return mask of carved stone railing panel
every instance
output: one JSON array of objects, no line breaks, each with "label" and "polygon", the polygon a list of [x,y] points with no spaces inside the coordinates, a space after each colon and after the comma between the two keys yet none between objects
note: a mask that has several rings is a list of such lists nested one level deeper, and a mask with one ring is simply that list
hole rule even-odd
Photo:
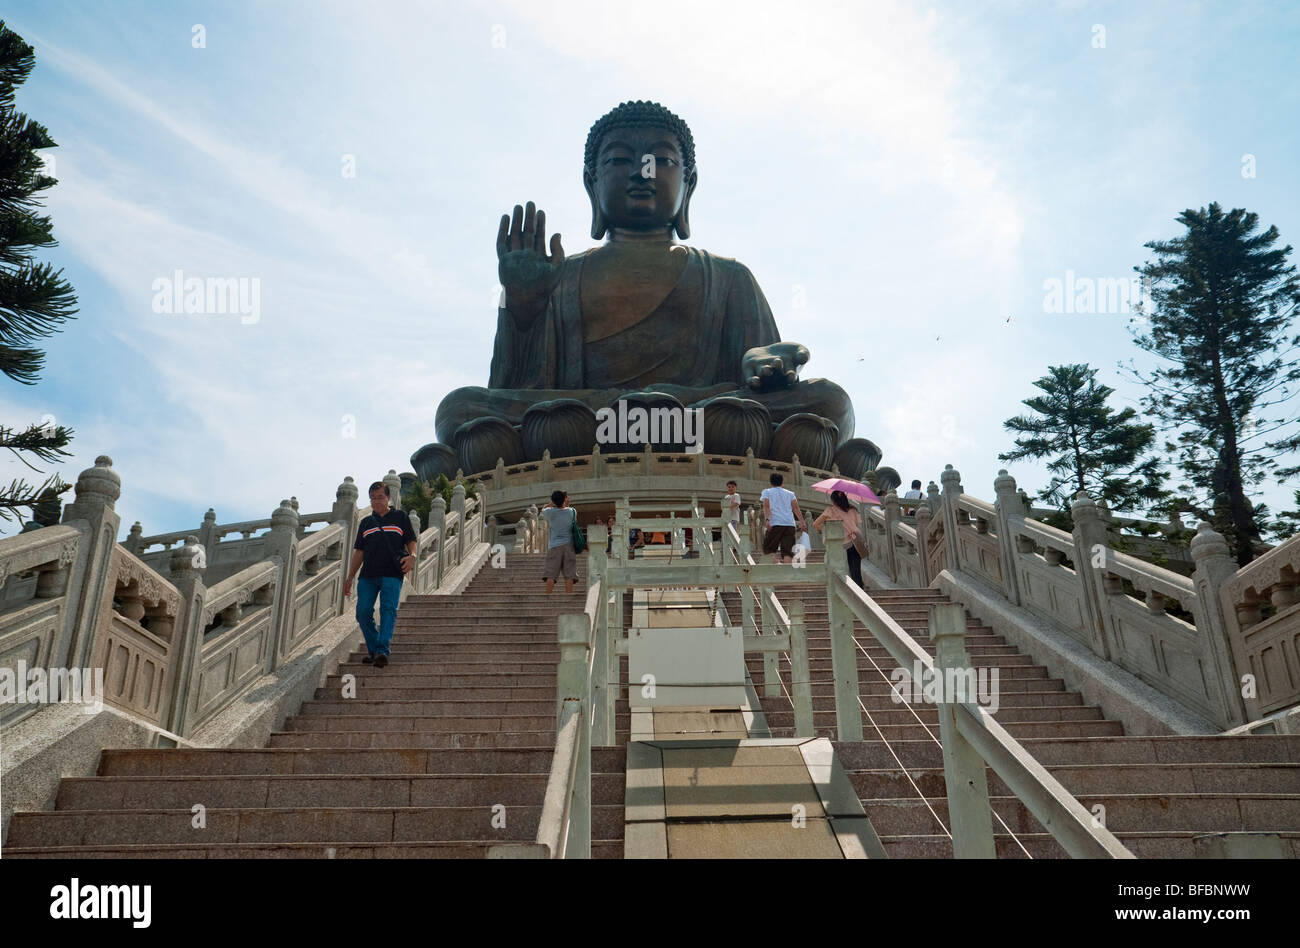
[{"label": "carved stone railing panel", "polygon": [[286,653],[290,653],[337,614],[335,604],[341,595],[342,571],[333,569],[299,583],[295,592],[291,629],[287,643]]},{"label": "carved stone railing panel", "polygon": [[95,667],[104,669],[104,701],[160,725],[164,720],[164,701],[170,672],[169,653],[171,641],[151,632],[135,621],[113,611],[102,629],[93,663]]},{"label": "carved stone railing panel", "polygon": [[1258,694],[1255,700],[1260,715],[1300,704],[1300,537],[1293,537],[1241,569],[1220,589],[1220,600],[1239,673],[1253,675]]},{"label": "carved stone railing panel", "polygon": [[242,612],[242,607],[253,603],[260,591],[263,604],[269,601],[269,593],[264,591],[268,587],[273,588],[279,580],[280,567],[274,561],[265,561],[249,567],[207,589],[201,622],[206,636],[227,629],[231,623],[224,621],[218,626],[213,627],[218,617],[229,617],[238,621]]},{"label": "carved stone railing panel", "polygon": [[[25,676],[30,669],[62,664],[75,613],[75,602],[69,599],[70,574],[81,542],[81,533],[71,526],[52,526],[18,535],[0,542],[0,667],[13,670],[16,682],[20,669]],[[12,704],[0,705],[0,721],[14,721],[35,709],[16,701]]]},{"label": "carved stone railing panel", "polygon": [[1145,604],[1126,595],[1112,595],[1109,605],[1111,660],[1167,695],[1176,698],[1210,720],[1216,719],[1220,713],[1213,676],[1203,644],[1195,626],[1167,614],[1154,615]]},{"label": "carved stone railing panel", "polygon": [[112,583],[104,592],[105,600],[94,650],[93,665],[104,669],[105,702],[162,725],[166,717],[165,700],[171,685],[173,635],[181,604],[180,593],[172,584],[136,556],[119,546],[113,550],[110,572]]},{"label": "carved stone railing panel", "polygon": [[214,630],[204,638],[195,680],[189,729],[197,728],[237,698],[264,673],[273,643],[273,603],[258,604],[250,601],[246,612],[241,603],[238,617],[233,623]]}]

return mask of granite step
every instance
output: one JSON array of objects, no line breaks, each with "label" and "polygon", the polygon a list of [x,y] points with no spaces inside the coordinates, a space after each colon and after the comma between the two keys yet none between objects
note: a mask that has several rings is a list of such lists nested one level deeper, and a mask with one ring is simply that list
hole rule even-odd
[{"label": "granite step", "polygon": [[[376,807],[404,807],[541,806],[550,774],[501,772],[470,774],[299,774],[237,775],[225,774],[114,776],[62,779],[56,800],[55,810],[97,810],[188,809],[198,804],[211,808]],[[592,775],[592,794],[621,799],[626,781],[623,772]]]},{"label": "granite step", "polygon": [[[35,813],[17,812],[12,815],[6,856],[12,847],[84,846],[88,845],[194,843],[198,834],[205,843],[266,843],[435,841],[471,840],[484,841],[534,841],[542,806],[506,806],[495,811],[491,803],[474,806],[330,807],[275,807],[207,808],[204,829],[194,829],[191,809],[155,808],[132,810],[58,810]],[[623,820],[623,806],[593,806],[592,833],[600,839],[613,838]],[[499,824],[504,813],[504,827],[493,826],[494,817]]]},{"label": "granite step", "polygon": [[[1166,831],[1208,833],[1243,831],[1300,831],[1300,794],[1234,793],[1076,794],[1077,801],[1092,813],[1096,805],[1104,806],[1105,826],[1113,832]],[[879,835],[941,835],[949,825],[946,799],[942,797],[863,800],[864,810]],[[1045,832],[1042,827],[1018,798],[990,795],[990,804],[1002,822],[997,829],[1017,834]]]},{"label": "granite step", "polygon": [[[104,750],[99,771],[101,777],[115,777],[187,775],[378,774],[549,774],[554,750],[550,743],[531,747],[489,749],[359,748],[346,750],[277,748],[173,749]],[[625,747],[592,747],[592,773],[624,773],[626,765]]]}]

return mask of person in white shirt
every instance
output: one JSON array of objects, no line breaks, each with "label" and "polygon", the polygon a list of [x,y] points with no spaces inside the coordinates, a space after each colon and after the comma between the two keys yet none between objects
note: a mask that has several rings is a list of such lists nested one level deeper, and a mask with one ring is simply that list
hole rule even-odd
[{"label": "person in white shirt", "polygon": [[783,487],[783,476],[777,472],[770,475],[771,486],[761,493],[765,520],[767,527],[763,542],[763,553],[773,554],[773,563],[790,563],[793,559],[793,547],[797,535],[796,524],[801,532],[807,529],[795,494]]},{"label": "person in white shirt", "polygon": [[724,520],[736,525],[738,533],[740,529],[742,500],[738,491],[737,481],[727,481],[727,493],[721,500],[721,515]]},{"label": "person in white shirt", "polygon": [[[911,483],[911,488],[903,495],[903,499],[912,500],[919,500],[925,498],[921,488],[922,485],[920,479],[914,479]],[[905,515],[910,516],[915,513],[915,508],[905,510]]]}]

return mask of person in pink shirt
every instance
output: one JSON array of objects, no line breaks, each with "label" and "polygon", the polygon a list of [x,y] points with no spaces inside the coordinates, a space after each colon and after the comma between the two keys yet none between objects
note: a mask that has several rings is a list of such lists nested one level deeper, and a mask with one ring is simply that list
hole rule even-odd
[{"label": "person in pink shirt", "polygon": [[839,520],[844,523],[845,537],[845,547],[851,579],[861,588],[865,589],[861,571],[861,557],[856,544],[863,534],[860,518],[857,511],[850,503],[845,493],[837,490],[830,493],[831,504],[814,522],[813,526],[820,531],[823,523],[830,519]]}]

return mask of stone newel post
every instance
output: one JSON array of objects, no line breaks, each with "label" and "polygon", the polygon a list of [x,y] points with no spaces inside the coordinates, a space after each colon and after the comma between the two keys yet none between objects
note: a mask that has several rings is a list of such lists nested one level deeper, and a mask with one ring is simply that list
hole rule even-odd
[{"label": "stone newel post", "polygon": [[75,527],[82,532],[67,589],[68,595],[76,597],[75,620],[51,646],[50,664],[76,667],[91,667],[95,644],[94,639],[100,623],[104,589],[110,582],[117,535],[121,520],[114,510],[114,503],[121,495],[121,478],[112,468],[112,458],[102,455],[96,458],[94,466],[81,472],[75,484],[75,501],[64,506],[61,523]]},{"label": "stone newel post", "polygon": [[275,608],[272,623],[272,646],[268,651],[266,672],[274,671],[280,664],[287,652],[292,633],[298,564],[297,557],[299,516],[286,498],[271,515],[271,532],[266,536],[264,550],[267,558],[280,560],[276,583]]},{"label": "stone newel post", "polygon": [[853,614],[849,607],[840,597],[835,576],[847,577],[847,556],[844,546],[844,524],[837,520],[828,520],[824,525],[826,552],[828,622],[830,630],[832,667],[836,713],[837,739],[841,741],[861,741],[863,733],[857,660],[857,645],[853,637]]},{"label": "stone newel post", "polygon": [[895,529],[901,518],[901,505],[896,490],[889,490],[884,500],[885,527],[884,550],[886,561],[886,570],[891,581],[897,582],[899,578],[899,573],[897,561],[897,543],[895,535]]},{"label": "stone newel post", "polygon": [[456,564],[463,562],[465,550],[466,521],[466,495],[464,483],[457,483],[452,489],[452,508],[457,517],[456,556]]},{"label": "stone newel post", "polygon": [[927,554],[926,535],[933,516],[930,508],[924,501],[916,508],[915,521],[919,570],[921,584],[928,586],[934,577],[930,575],[929,562]]},{"label": "stone newel post", "polygon": [[1075,525],[1073,530],[1075,571],[1081,585],[1086,609],[1092,649],[1099,656],[1109,661],[1113,660],[1109,643],[1110,610],[1109,605],[1110,590],[1119,580],[1108,576],[1106,568],[1112,553],[1103,512],[1086,492],[1080,491],[1075,496],[1071,505],[1071,514]]},{"label": "stone newel post", "polygon": [[446,500],[439,494],[435,494],[431,501],[430,510],[430,520],[428,527],[437,529],[437,548],[438,564],[435,572],[434,583],[435,588],[441,585],[442,578],[446,571],[446,556],[447,552],[446,535]]},{"label": "stone newel post", "polygon": [[401,480],[395,469],[391,469],[383,478],[383,483],[389,488],[390,498],[390,505],[396,509],[402,509],[401,498]]},{"label": "stone newel post", "polygon": [[957,503],[963,491],[960,482],[960,474],[949,463],[939,478],[942,484],[944,531],[947,548],[947,568],[955,574],[961,570],[960,552],[958,530]]},{"label": "stone newel post", "polygon": [[1016,489],[1016,480],[1004,469],[1000,469],[994,482],[995,496],[995,510],[1004,594],[1013,605],[1021,605],[1021,598],[1019,590],[1017,533],[1016,528],[1024,519],[1024,505]]},{"label": "stone newel post", "polygon": [[210,507],[205,514],[196,540],[204,549],[207,562],[211,562],[216,553],[216,546],[219,541],[217,534],[217,516],[214,509]]},{"label": "stone newel post", "polygon": [[341,568],[338,599],[335,606],[337,611],[342,614],[347,597],[343,596],[343,587],[347,577],[357,530],[357,501],[359,494],[353,478],[347,475],[336,490],[336,499],[331,512],[331,522],[342,526],[341,548]]},{"label": "stone newel post", "polygon": [[1212,671],[1212,687],[1216,687],[1222,710],[1221,720],[1215,722],[1227,729],[1262,717],[1256,698],[1243,698],[1241,676],[1250,671],[1243,656],[1234,653],[1233,644],[1223,610],[1221,588],[1237,573],[1237,565],[1231,557],[1224,537],[1215,531],[1209,523],[1202,520],[1190,545],[1195,568],[1192,578],[1197,596],[1193,611],[1196,629],[1204,644],[1208,670]]},{"label": "stone newel post", "polygon": [[190,535],[182,546],[172,552],[169,563],[171,580],[180,592],[180,603],[172,637],[173,647],[169,656],[169,672],[171,679],[167,686],[168,704],[162,725],[175,734],[185,736],[200,674],[202,645],[205,628],[204,620],[206,551],[196,536]]}]

